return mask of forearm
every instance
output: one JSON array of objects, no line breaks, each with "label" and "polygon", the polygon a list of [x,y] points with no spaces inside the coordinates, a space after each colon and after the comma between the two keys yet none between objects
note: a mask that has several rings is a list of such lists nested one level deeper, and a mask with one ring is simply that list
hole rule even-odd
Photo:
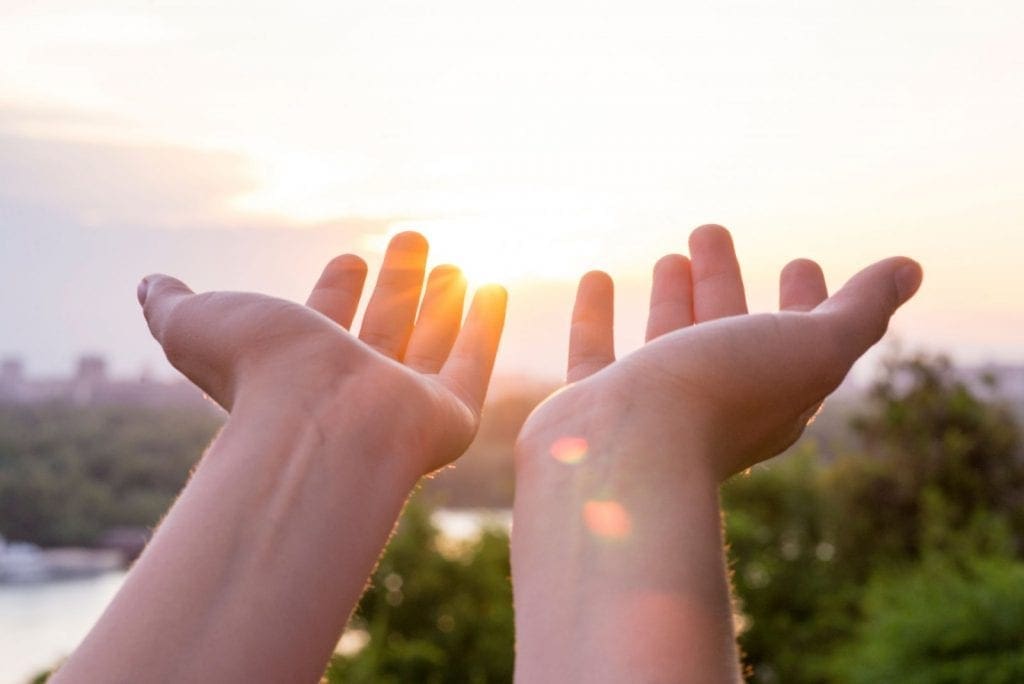
[{"label": "forearm", "polygon": [[[564,463],[551,455],[549,446],[536,442],[518,454],[512,554],[517,636],[517,681],[526,682],[732,682],[740,679],[722,545],[717,480],[695,459],[673,459],[671,467],[652,468],[648,455],[664,447],[596,429],[584,435],[588,450],[576,463]],[[622,467],[633,470],[623,478]]]},{"label": "forearm", "polygon": [[361,416],[341,416],[326,434],[314,416],[280,413],[281,407],[240,405],[203,459],[197,471],[98,624],[59,673],[55,681],[96,682],[138,681],[143,672],[147,681],[313,681],[317,680],[417,477],[377,436],[359,429]]}]

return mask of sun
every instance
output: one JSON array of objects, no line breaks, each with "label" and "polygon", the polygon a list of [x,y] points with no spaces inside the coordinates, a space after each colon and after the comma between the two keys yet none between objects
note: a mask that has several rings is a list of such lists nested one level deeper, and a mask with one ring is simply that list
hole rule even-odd
[{"label": "sun", "polygon": [[592,222],[576,218],[535,216],[492,216],[400,222],[392,226],[386,238],[406,230],[415,230],[425,234],[430,244],[430,265],[450,263],[461,268],[472,288],[489,282],[509,286],[528,281],[573,281],[595,263],[601,241],[593,238],[598,227]]}]

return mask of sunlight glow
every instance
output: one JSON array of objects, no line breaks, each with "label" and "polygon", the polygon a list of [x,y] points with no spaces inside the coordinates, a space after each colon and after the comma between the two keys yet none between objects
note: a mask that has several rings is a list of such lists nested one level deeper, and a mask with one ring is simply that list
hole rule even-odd
[{"label": "sunlight glow", "polygon": [[555,441],[550,448],[551,455],[557,460],[563,463],[570,464],[576,464],[583,460],[586,456],[588,447],[588,443],[584,438],[578,437],[564,437]]},{"label": "sunlight glow", "polygon": [[347,657],[353,657],[365,648],[369,643],[371,638],[369,632],[364,629],[354,628],[352,629],[346,629],[335,648],[335,652]]},{"label": "sunlight glow", "polygon": [[631,517],[624,507],[616,501],[610,500],[592,500],[586,502],[583,509],[583,519],[588,529],[596,536],[610,540],[622,540],[630,534],[632,527],[632,521]]},{"label": "sunlight glow", "polygon": [[[50,1],[0,3],[0,63],[18,67],[0,70],[0,159],[5,162],[3,210],[33,223],[37,214],[10,210],[12,200],[67,223],[67,234],[105,241],[105,228],[194,229],[203,240],[184,240],[165,254],[141,244],[105,257],[118,274],[149,264],[219,286],[226,271],[235,275],[232,286],[298,297],[326,254],[354,251],[373,259],[383,254],[386,227],[421,230],[432,240],[431,264],[459,264],[474,287],[494,280],[516,290],[498,370],[549,376],[561,371],[565,353],[519,320],[552,332],[567,319],[573,282],[588,269],[604,269],[616,277],[616,348],[627,352],[641,343],[651,265],[665,252],[685,252],[688,231],[703,222],[720,222],[733,230],[753,311],[775,307],[778,269],[797,255],[819,260],[833,290],[861,266],[894,253],[914,256],[927,268],[926,286],[894,324],[908,344],[948,350],[965,360],[1021,359],[1024,310],[1019,301],[1024,137],[1019,39],[1024,3],[998,0],[969,7],[938,2],[925,13],[887,3],[680,3],[608,4],[596,13],[590,3],[517,3],[500,9],[464,0],[404,4],[318,1],[285,10],[269,0],[247,2],[165,3]],[[217,231],[247,231],[231,248],[259,258],[233,259],[229,270],[206,255]],[[150,340],[119,335],[123,352],[141,360]],[[75,350],[37,343],[54,367]],[[47,332],[26,303],[20,315],[40,341]],[[80,336],[102,346],[98,325],[83,317]],[[69,239],[53,245],[69,261],[81,245]],[[29,258],[20,276],[42,273]]]},{"label": "sunlight glow", "polygon": [[533,279],[573,281],[596,263],[602,263],[603,241],[600,237],[608,232],[608,220],[578,215],[554,215],[488,216],[469,218],[396,222],[382,241],[386,242],[393,234],[407,230],[417,230],[428,236],[431,246],[431,259],[432,264],[451,263],[461,268],[472,286],[493,282],[505,284]]}]

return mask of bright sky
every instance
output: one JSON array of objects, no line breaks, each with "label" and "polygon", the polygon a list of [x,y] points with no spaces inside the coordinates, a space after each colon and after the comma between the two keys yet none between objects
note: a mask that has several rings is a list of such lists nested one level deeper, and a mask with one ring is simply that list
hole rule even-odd
[{"label": "bright sky", "polygon": [[925,289],[894,326],[907,346],[950,351],[965,360],[1024,361],[1024,125],[1024,4],[1017,2],[518,2],[497,11],[480,2],[140,2],[6,1],[0,8],[0,228],[7,236],[0,266],[9,282],[0,299],[10,325],[0,332],[0,353],[23,354],[40,373],[67,368],[80,349],[109,353],[126,371],[160,359],[127,295],[147,270],[172,271],[202,288],[245,287],[298,298],[332,252],[353,249],[378,259],[386,235],[405,227],[420,227],[434,243],[434,260],[461,263],[474,281],[499,280],[511,287],[512,305],[500,372],[551,375],[560,372],[573,280],[588,268],[603,267],[617,277],[621,351],[640,344],[649,266],[665,251],[684,251],[688,229],[713,220],[733,229],[755,309],[772,306],[777,270],[793,256],[820,260],[833,287],[871,260],[902,252],[920,259],[926,269]]}]

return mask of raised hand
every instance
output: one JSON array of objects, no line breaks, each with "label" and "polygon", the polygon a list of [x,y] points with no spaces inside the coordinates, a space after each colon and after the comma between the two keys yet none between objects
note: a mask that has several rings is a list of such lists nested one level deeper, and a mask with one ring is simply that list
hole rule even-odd
[{"label": "raised hand", "polygon": [[704,226],[690,235],[690,257],[667,255],[655,267],[645,346],[616,362],[613,347],[612,280],[605,274],[593,271],[582,278],[573,313],[566,387],[541,404],[527,421],[517,441],[512,563],[517,629],[517,682],[740,682],[723,553],[717,491],[722,479],[782,451],[799,436],[819,404],[841,381],[855,360],[882,336],[894,311],[915,293],[921,281],[921,267],[907,258],[891,258],[864,269],[829,299],[820,267],[800,259],[782,269],[779,313],[748,315],[742,279],[730,236],[719,226]]},{"label": "raised hand", "polygon": [[140,285],[139,294],[150,329],[172,364],[229,411],[244,405],[248,411],[307,411],[325,426],[336,425],[344,415],[376,416],[374,428],[400,436],[406,457],[415,460],[421,474],[442,466],[460,455],[474,435],[501,333],[505,307],[505,290],[493,285],[476,293],[464,326],[461,321],[467,281],[454,266],[440,266],[432,270],[420,305],[428,246],[418,233],[401,233],[391,241],[358,337],[348,333],[360,299],[368,267],[358,256],[346,254],[329,262],[311,293],[306,306],[254,293],[218,292],[195,294],[177,279],[160,275],[149,276]]},{"label": "raised hand", "polygon": [[612,342],[612,282],[604,272],[590,272],[581,281],[573,314],[568,373],[569,388],[538,408],[521,435],[526,442],[569,436],[563,414],[584,412],[628,414],[635,429],[662,439],[668,452],[677,444],[693,452],[696,446],[720,479],[778,453],[796,440],[823,399],[840,384],[853,363],[885,333],[889,317],[916,291],[922,277],[919,265],[901,256],[878,262],[859,273],[829,299],[823,274],[818,264],[802,258],[785,266],[780,277],[779,313],[748,315],[741,273],[728,231],[718,226],[704,226],[693,233],[689,241],[692,260],[680,255],[665,256],[655,266],[645,347],[616,362]]},{"label": "raised hand", "polygon": [[454,266],[435,268],[419,305],[428,244],[418,233],[401,233],[391,241],[358,338],[348,332],[360,298],[367,266],[350,254],[329,262],[305,306],[257,294],[224,292],[195,294],[175,278],[151,275],[140,284],[138,295],[150,328],[173,364],[232,413],[104,615],[53,680],[73,682],[152,681],[317,681],[409,494],[421,476],[458,457],[473,437],[503,324],[506,294],[498,286],[480,289],[463,326],[460,322],[466,283]]}]

